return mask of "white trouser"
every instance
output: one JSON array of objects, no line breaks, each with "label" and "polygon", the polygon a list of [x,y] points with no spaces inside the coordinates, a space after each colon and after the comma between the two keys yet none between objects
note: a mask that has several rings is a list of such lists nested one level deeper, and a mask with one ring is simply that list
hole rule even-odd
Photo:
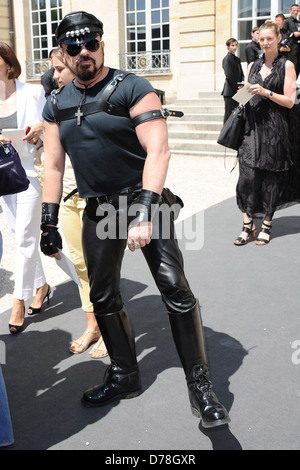
[{"label": "white trouser", "polygon": [[29,187],[26,191],[16,194],[1,197],[1,205],[7,221],[14,237],[16,248],[15,273],[15,283],[14,298],[26,300],[35,295],[35,289],[43,286],[46,281],[40,255],[40,250],[39,246],[40,238],[40,232],[42,193],[40,184],[37,178],[28,176],[30,183]]}]

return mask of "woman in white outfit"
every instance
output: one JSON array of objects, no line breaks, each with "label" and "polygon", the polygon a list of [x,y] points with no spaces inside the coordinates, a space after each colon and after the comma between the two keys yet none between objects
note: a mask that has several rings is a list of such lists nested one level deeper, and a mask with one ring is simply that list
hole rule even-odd
[{"label": "woman in white outfit", "polygon": [[10,140],[2,130],[15,128],[25,130],[23,139],[27,144],[20,157],[30,183],[29,188],[24,192],[1,197],[1,204],[7,221],[14,237],[16,248],[15,284],[13,306],[9,326],[10,332],[14,335],[23,329],[25,310],[25,302],[35,294],[34,299],[28,310],[28,315],[40,312],[44,300],[49,297],[51,289],[46,280],[41,261],[39,248],[41,209],[41,187],[34,168],[34,159],[38,141],[42,133],[42,112],[45,102],[43,86],[21,83],[18,79],[21,73],[21,68],[18,60],[13,50],[6,44],[0,41],[0,132],[0,142],[4,143]]}]

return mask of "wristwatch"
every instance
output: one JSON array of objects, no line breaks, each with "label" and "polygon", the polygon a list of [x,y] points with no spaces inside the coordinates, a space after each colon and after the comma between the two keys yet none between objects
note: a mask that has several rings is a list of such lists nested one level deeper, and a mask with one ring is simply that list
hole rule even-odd
[{"label": "wristwatch", "polygon": [[273,92],[270,92],[268,97],[271,98],[273,96]]}]

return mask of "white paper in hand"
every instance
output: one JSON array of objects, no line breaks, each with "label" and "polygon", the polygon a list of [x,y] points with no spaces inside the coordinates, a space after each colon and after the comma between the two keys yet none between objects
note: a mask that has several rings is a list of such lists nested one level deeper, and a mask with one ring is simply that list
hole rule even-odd
[{"label": "white paper in hand", "polygon": [[33,157],[30,156],[30,148],[33,146],[26,141],[23,141],[23,137],[25,136],[25,129],[3,129],[2,132],[3,137],[4,137],[11,140],[12,144],[12,145],[18,153],[22,162]]},{"label": "white paper in hand", "polygon": [[64,254],[61,250],[58,249],[61,259],[59,260],[55,258],[55,260],[59,268],[61,268],[75,283],[80,287],[82,287],[81,283],[79,279],[74,265],[72,261],[66,256]]},{"label": "white paper in hand", "polygon": [[249,91],[249,87],[252,86],[250,83],[245,83],[244,85],[232,98],[236,101],[241,105],[245,105],[253,96]]}]

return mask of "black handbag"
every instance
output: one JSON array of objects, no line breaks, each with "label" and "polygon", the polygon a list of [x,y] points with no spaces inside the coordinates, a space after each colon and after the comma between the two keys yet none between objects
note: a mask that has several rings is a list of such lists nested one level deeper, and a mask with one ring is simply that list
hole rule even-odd
[{"label": "black handbag", "polygon": [[244,105],[239,105],[232,113],[227,120],[224,125],[222,129],[218,138],[217,143],[226,147],[237,151],[240,147],[244,138],[245,126]]},{"label": "black handbag", "polygon": [[21,163],[20,158],[18,153],[13,146],[9,143],[4,143],[3,145],[0,141],[0,196],[19,193],[28,189],[29,185],[29,181],[27,177],[26,173]]}]

